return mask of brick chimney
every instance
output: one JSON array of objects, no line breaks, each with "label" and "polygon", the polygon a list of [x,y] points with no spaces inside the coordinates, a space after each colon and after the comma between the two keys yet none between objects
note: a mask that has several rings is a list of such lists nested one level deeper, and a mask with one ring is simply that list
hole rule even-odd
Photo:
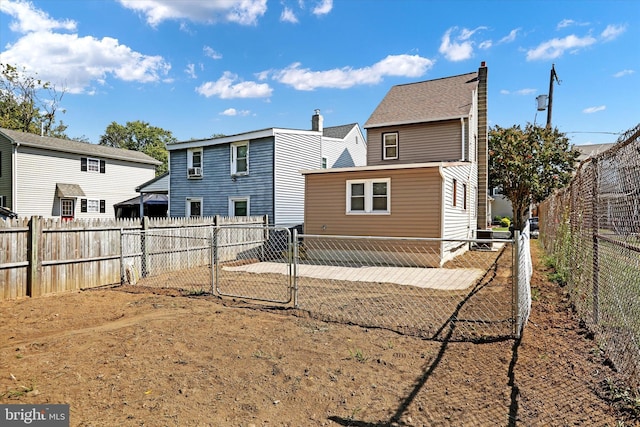
[{"label": "brick chimney", "polygon": [[323,118],[320,114],[320,110],[316,109],[315,111],[314,109],[314,114],[312,117],[312,130],[314,131],[323,132]]},{"label": "brick chimney", "polygon": [[489,223],[488,212],[488,150],[487,101],[487,86],[488,70],[484,61],[482,61],[478,72],[478,86],[477,90],[478,104],[478,133],[477,150],[478,172],[478,204],[477,229],[486,229]]}]

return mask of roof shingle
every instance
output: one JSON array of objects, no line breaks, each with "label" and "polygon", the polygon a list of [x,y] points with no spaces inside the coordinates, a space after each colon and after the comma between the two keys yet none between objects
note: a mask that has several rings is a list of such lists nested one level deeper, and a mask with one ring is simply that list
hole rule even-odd
[{"label": "roof shingle", "polygon": [[456,118],[468,115],[472,108],[473,92],[478,88],[478,72],[467,73],[467,74],[414,83],[393,86],[385,96],[365,124],[364,129],[402,124],[419,123]]}]

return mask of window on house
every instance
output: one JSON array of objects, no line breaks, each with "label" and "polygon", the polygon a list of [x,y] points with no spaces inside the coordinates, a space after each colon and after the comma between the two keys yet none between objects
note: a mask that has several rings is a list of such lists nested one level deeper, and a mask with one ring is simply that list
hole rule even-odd
[{"label": "window on house", "polygon": [[382,135],[383,141],[383,160],[398,159],[398,133],[385,133]]},{"label": "window on house", "polygon": [[64,219],[73,219],[74,215],[74,200],[72,199],[61,199],[60,202],[60,207],[61,217]]},{"label": "window on house", "polygon": [[106,162],[103,160],[101,160],[94,158],[81,157],[81,171],[85,172],[102,173],[106,173]]},{"label": "window on house", "polygon": [[202,198],[186,198],[186,217],[202,217]]},{"label": "window on house", "polygon": [[249,197],[233,197],[229,199],[229,216],[233,217],[234,216],[249,216],[250,212]]},{"label": "window on house", "polygon": [[390,178],[384,179],[356,180],[347,181],[347,213],[363,214],[374,213],[390,214]]},{"label": "window on house", "polygon": [[466,210],[467,208],[467,185],[465,184],[463,184],[463,209]]},{"label": "window on house", "polygon": [[81,213],[105,213],[106,209],[106,204],[105,200],[91,199],[81,199]]},{"label": "window on house", "polygon": [[240,143],[235,143],[231,145],[231,175],[247,175],[249,172],[249,152],[248,148],[249,146],[248,142],[244,142]]},{"label": "window on house", "polygon": [[453,179],[453,185],[452,190],[453,194],[452,199],[452,206],[455,207],[457,206],[457,180],[455,179]]},{"label": "window on house", "polygon": [[322,159],[322,169],[326,169],[327,167],[327,159],[328,158],[324,157]]},{"label": "window on house", "polygon": [[6,200],[7,200],[5,195],[0,195],[0,207],[6,207]]},{"label": "window on house", "polygon": [[202,177],[202,169],[203,161],[202,163],[203,152],[201,147],[193,149],[189,149],[187,152],[187,170],[189,178],[198,178]]}]

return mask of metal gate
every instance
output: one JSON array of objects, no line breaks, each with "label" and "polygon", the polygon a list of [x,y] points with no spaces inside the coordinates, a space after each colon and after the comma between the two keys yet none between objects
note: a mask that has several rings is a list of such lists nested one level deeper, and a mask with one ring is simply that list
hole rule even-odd
[{"label": "metal gate", "polygon": [[[221,226],[213,229],[212,242],[212,250],[214,262],[213,273],[213,288],[215,294],[222,296],[255,300],[281,304],[289,304],[293,299],[293,254],[292,235],[290,229],[283,227],[257,227],[235,226]],[[256,280],[258,274],[261,280]]]}]

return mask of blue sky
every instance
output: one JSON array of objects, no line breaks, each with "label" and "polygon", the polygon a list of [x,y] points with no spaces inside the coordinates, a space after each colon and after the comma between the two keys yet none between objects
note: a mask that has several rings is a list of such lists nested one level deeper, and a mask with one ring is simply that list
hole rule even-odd
[{"label": "blue sky", "polygon": [[71,138],[84,136],[96,144],[110,122],[144,121],[172,132],[178,140],[239,133],[271,127],[310,129],[313,111],[320,108],[326,127],[357,122],[362,126],[391,86],[473,72],[485,61],[489,70],[489,124],[505,127],[529,122],[546,123],[546,111],[536,112],[536,96],[548,93],[550,69],[553,63],[561,83],[554,86],[553,123],[576,144],[615,142],[618,134],[640,123],[640,2],[635,0],[579,1],[405,0],[0,0],[0,62],[21,66],[65,90],[61,117]]}]

